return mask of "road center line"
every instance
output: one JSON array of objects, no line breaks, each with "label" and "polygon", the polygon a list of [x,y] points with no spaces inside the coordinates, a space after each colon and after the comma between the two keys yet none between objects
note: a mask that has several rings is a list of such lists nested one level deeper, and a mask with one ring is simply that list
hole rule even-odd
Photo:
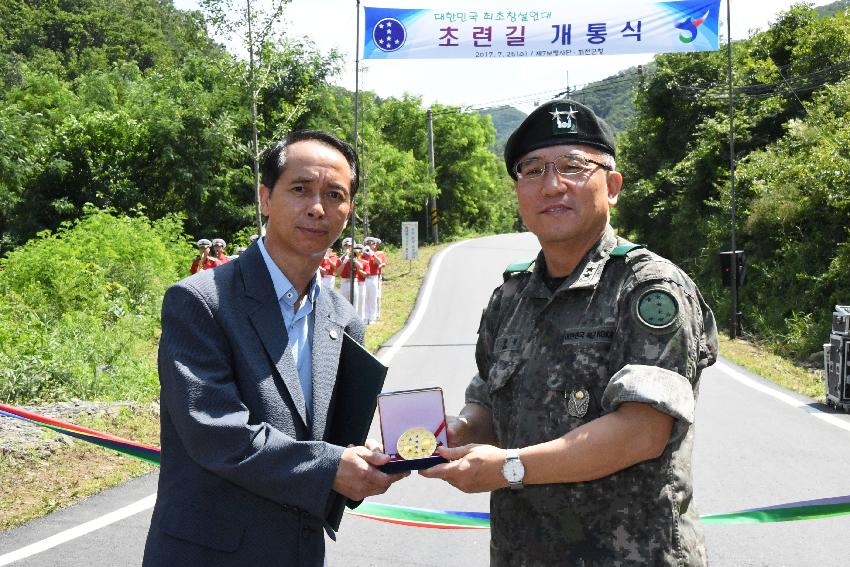
[{"label": "road center line", "polygon": [[100,517],[84,523],[4,555],[0,556],[0,567],[4,566],[42,552],[97,530],[106,526],[147,510],[153,507],[156,499],[156,494],[152,494],[140,500]]},{"label": "road center line", "polygon": [[717,365],[720,370],[733,379],[745,386],[772,397],[781,402],[793,407],[798,408],[823,421],[846,431],[850,432],[850,422],[841,419],[829,413],[824,412],[816,408],[812,407],[807,403],[794,397],[770,387],[750,378],[743,373],[735,369],[729,364],[722,361],[718,361]]}]

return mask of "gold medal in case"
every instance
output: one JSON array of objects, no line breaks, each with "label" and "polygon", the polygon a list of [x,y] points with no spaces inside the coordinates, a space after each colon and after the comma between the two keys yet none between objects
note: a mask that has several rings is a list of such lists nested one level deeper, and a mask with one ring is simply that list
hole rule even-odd
[{"label": "gold medal in case", "polygon": [[422,427],[415,427],[404,431],[397,441],[397,448],[398,454],[406,460],[419,459],[432,456],[437,447],[437,440],[433,433],[427,429]]}]

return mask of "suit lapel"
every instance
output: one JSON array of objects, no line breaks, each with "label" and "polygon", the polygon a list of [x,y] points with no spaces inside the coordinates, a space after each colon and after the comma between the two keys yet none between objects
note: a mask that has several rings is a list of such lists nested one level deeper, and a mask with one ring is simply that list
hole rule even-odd
[{"label": "suit lapel", "polygon": [[288,346],[288,337],[280,308],[269,273],[258,247],[252,244],[239,258],[242,269],[246,295],[254,299],[257,304],[249,311],[249,317],[266,351],[282,380],[305,427],[309,430],[305,402],[293,356]]},{"label": "suit lapel", "polygon": [[312,435],[314,439],[319,440],[323,439],[327,425],[327,415],[335,384],[344,330],[342,325],[336,322],[331,300],[329,296],[330,290],[322,290],[319,294],[315,307],[315,320],[312,347],[312,377],[313,391],[312,412],[313,418]]}]

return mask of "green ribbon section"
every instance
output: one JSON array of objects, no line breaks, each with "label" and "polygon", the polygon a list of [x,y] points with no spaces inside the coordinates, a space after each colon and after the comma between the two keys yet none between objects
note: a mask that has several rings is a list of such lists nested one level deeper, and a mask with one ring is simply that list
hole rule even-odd
[{"label": "green ribbon section", "polygon": [[842,502],[838,503],[831,503],[807,505],[744,511],[734,513],[709,515],[701,517],[701,523],[706,524],[739,524],[768,523],[820,519],[850,514],[850,502]]}]

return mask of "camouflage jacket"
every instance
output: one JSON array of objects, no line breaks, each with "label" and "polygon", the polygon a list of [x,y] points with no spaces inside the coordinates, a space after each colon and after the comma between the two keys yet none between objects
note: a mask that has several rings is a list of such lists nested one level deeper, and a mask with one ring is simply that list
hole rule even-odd
[{"label": "camouflage jacket", "polygon": [[706,561],[702,532],[693,502],[691,468],[694,412],[701,370],[716,361],[717,339],[714,316],[690,278],[672,263],[644,249],[633,249],[608,226],[602,238],[553,294],[542,281],[545,264],[541,251],[533,271],[507,275],[505,283],[496,289],[482,318],[476,352],[478,373],[467,388],[466,401],[489,407],[500,447],[523,447],[552,440],[631,401],[646,403],[675,418],[673,433],[662,455],[596,481],[528,486],[519,491],[497,490],[491,496],[491,566],[704,565]]}]

